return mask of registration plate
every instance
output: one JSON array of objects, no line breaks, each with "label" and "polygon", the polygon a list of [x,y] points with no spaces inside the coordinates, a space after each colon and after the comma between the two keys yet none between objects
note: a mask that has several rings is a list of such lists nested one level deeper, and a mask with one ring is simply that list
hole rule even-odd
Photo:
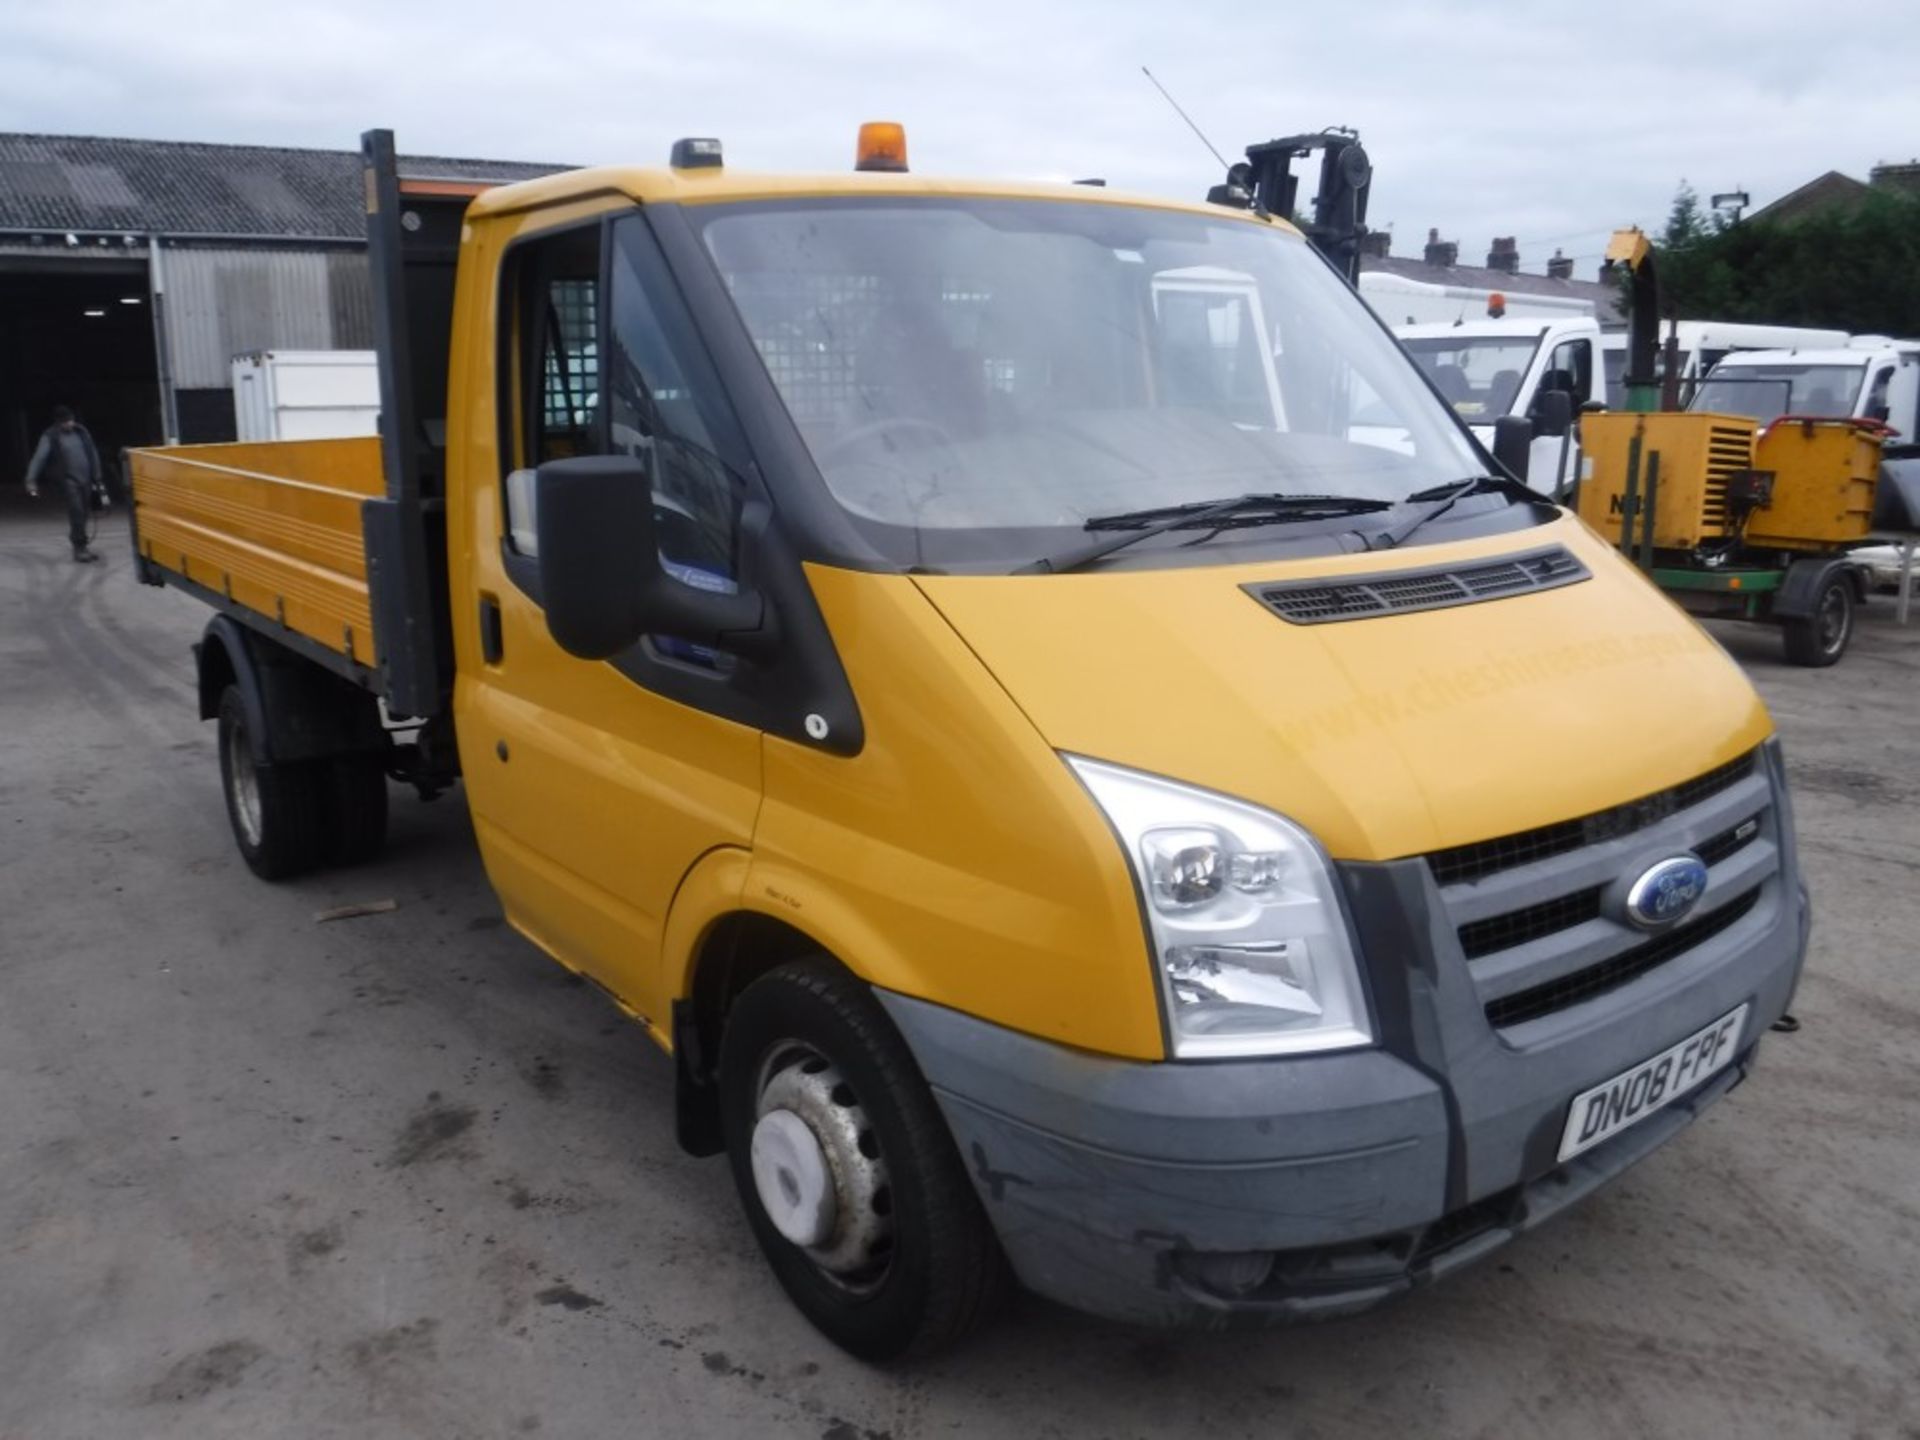
[{"label": "registration plate", "polygon": [[1663,1051],[1572,1099],[1557,1158],[1564,1162],[1623,1131],[1706,1081],[1733,1060],[1749,1006],[1744,1005]]}]

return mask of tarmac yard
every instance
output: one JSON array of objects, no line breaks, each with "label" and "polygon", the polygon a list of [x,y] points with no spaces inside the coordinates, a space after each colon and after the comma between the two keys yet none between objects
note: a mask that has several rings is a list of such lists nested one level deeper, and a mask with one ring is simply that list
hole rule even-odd
[{"label": "tarmac yard", "polygon": [[[768,1435],[874,1440],[937,1436],[1920,1436],[1920,622],[1903,631],[1880,596],[1838,669],[1789,669],[1772,630],[1729,624],[1715,632],[1759,683],[1784,735],[1816,926],[1794,1034],[1768,1037],[1754,1079],[1609,1190],[1478,1267],[1374,1315],[1307,1329],[1227,1336],[1126,1330],[1023,1299],[976,1343],[936,1363],[881,1372],[851,1361],[815,1334],[780,1292],[743,1223],[723,1161],[687,1159],[673,1142],[670,1066],[636,1027],[504,926],[480,866],[459,791],[427,806],[396,790],[391,847],[379,863],[277,887],[254,880],[233,850],[216,773],[213,726],[196,721],[189,647],[209,614],[197,600],[135,585],[120,515],[103,526],[100,565],[72,565],[50,507],[0,506],[0,1440],[150,1440],[154,1437]],[[392,900],[391,911],[317,922],[332,907]]]}]

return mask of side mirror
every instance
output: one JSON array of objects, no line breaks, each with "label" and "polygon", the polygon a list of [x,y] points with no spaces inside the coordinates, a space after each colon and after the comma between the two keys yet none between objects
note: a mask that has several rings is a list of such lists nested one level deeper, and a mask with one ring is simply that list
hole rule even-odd
[{"label": "side mirror", "polygon": [[1573,408],[1571,394],[1562,390],[1548,390],[1537,395],[1532,407],[1533,413],[1532,429],[1535,436],[1559,438],[1568,434],[1572,425]]},{"label": "side mirror", "polygon": [[648,634],[669,634],[724,649],[761,650],[766,607],[757,592],[721,593],[699,590],[678,581],[662,565],[655,526],[652,466],[644,457],[590,456],[547,462],[535,474],[538,562],[542,601],[549,631],[564,651],[582,658],[600,660],[622,653]]},{"label": "side mirror", "polygon": [[1495,460],[1516,479],[1524,482],[1527,478],[1531,443],[1534,436],[1533,422],[1525,416],[1503,415],[1495,420],[1492,452]]}]

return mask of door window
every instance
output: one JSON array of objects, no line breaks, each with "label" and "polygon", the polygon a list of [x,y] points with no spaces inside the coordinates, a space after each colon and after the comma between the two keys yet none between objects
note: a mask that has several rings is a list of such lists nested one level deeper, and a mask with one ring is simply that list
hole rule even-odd
[{"label": "door window", "polygon": [[1550,356],[1547,380],[1553,383],[1543,384],[1542,389],[1561,388],[1569,391],[1575,411],[1593,398],[1592,342],[1583,338],[1564,341],[1556,346]]},{"label": "door window", "polygon": [[[698,340],[643,219],[636,214],[525,244],[514,251],[506,275],[513,330],[502,346],[514,359],[513,427],[502,446],[513,461],[505,478],[508,549],[521,557],[537,557],[535,469],[545,462],[591,454],[621,454],[642,458],[651,474],[655,528],[662,563],[673,579],[697,589],[731,594],[737,587],[738,528],[745,493],[739,471],[722,453],[741,453]],[[729,657],[667,637],[650,639],[655,652],[706,669],[728,669]]]},{"label": "door window", "polygon": [[509,549],[530,557],[536,554],[533,472],[540,463],[599,452],[602,384],[598,323],[601,243],[600,226],[594,225],[524,244],[512,251],[504,274],[502,354],[511,356],[512,400],[505,408],[513,424],[502,437],[504,453],[511,457],[505,486]]},{"label": "door window", "polygon": [[695,341],[689,319],[671,297],[664,268],[654,242],[637,216],[616,223],[610,269],[608,321],[610,452],[649,458],[654,474],[654,515],[660,554],[669,573],[682,583],[704,590],[731,593],[737,588],[738,527],[744,496],[741,476],[723,457],[714,432],[718,398],[692,357]]}]

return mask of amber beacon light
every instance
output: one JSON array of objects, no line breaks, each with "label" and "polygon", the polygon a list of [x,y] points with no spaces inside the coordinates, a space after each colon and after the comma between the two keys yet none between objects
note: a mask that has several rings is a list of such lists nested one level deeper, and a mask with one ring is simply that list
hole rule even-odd
[{"label": "amber beacon light", "polygon": [[856,170],[902,172],[908,170],[905,128],[897,122],[866,122],[860,127],[856,150]]}]

